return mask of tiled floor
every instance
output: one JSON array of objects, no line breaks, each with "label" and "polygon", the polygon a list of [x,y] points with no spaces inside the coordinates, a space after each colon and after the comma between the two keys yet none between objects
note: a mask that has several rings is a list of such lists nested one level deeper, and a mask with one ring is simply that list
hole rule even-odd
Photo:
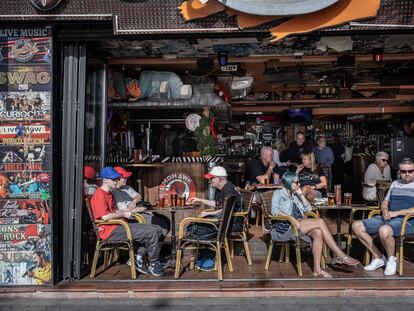
[{"label": "tiled floor", "polygon": [[[266,244],[262,238],[262,228],[253,225],[250,229],[251,238],[250,241],[252,256],[253,266],[249,266],[243,256],[236,256],[233,260],[234,272],[228,272],[226,264],[223,269],[224,273],[225,287],[228,287],[227,282],[237,282],[241,286],[246,286],[240,284],[251,282],[261,284],[265,287],[269,286],[269,282],[278,281],[311,280],[319,279],[312,276],[312,258],[311,254],[302,254],[302,261],[303,277],[299,277],[297,273],[296,266],[295,253],[293,248],[291,248],[290,257],[291,263],[278,262],[279,252],[277,248],[273,254],[273,259],[268,270],[264,270],[267,251]],[[343,266],[333,266],[327,265],[326,270],[336,279],[347,280],[351,279],[356,280],[401,280],[402,278],[397,275],[393,277],[385,277],[383,273],[383,269],[371,272],[364,271],[361,266],[354,268]],[[130,275],[130,267],[124,264],[117,264],[102,272],[99,268],[96,277],[91,280],[87,275],[82,281],[88,282],[93,281],[126,282],[131,280]],[[178,281],[201,282],[206,284],[217,280],[217,271],[206,271],[191,270],[186,269],[182,274]],[[170,282],[174,280],[174,271],[167,268],[165,277],[161,278],[154,277],[150,275],[144,275],[138,274],[136,282],[146,281],[159,282],[167,280]],[[414,277],[414,261],[405,261],[404,268],[404,278]],[[363,251],[361,244],[354,240],[351,254],[362,261]],[[336,231],[336,222],[332,220],[326,222],[332,233]],[[348,231],[347,223],[342,222],[342,232]],[[413,251],[406,250],[407,255],[412,256]],[[184,257],[184,264],[187,265],[188,261],[188,257]],[[328,258],[326,263],[330,263],[330,258]]]},{"label": "tiled floor", "polygon": [[[41,298],[175,298],[190,297],[194,298],[223,297],[248,297],[303,296],[310,297],[387,296],[414,296],[414,268],[413,251],[408,248],[406,253],[410,258],[405,261],[404,267],[405,273],[403,277],[396,275],[392,277],[385,277],[382,269],[372,272],[365,272],[361,266],[354,268],[335,266],[328,266],[326,270],[335,277],[331,279],[324,279],[313,277],[311,268],[312,262],[311,255],[303,255],[303,277],[299,277],[296,271],[294,253],[292,248],[290,263],[279,263],[277,259],[279,252],[275,252],[269,270],[264,270],[266,246],[261,239],[262,231],[260,227],[251,226],[251,242],[253,266],[248,266],[244,256],[236,256],[233,260],[234,272],[229,272],[225,264],[224,269],[224,282],[217,282],[217,273],[213,271],[206,272],[186,269],[178,280],[174,279],[174,272],[171,268],[166,270],[167,276],[159,278],[149,275],[138,274],[136,281],[131,279],[129,266],[117,263],[103,272],[101,267],[94,279],[87,276],[80,280],[72,282],[62,282],[54,287],[44,287],[0,288],[0,297]],[[362,259],[362,247],[356,242],[353,247],[353,253],[358,259]],[[335,223],[327,223],[332,231],[336,230]],[[188,264],[188,257],[184,259],[184,264]],[[342,230],[347,231],[345,224]]]}]

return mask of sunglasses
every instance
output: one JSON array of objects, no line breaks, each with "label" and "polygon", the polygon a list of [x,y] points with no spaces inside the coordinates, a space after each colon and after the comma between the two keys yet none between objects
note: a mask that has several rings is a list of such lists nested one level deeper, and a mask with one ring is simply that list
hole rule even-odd
[{"label": "sunglasses", "polygon": [[388,162],[388,159],[381,159],[380,161],[384,162]]},{"label": "sunglasses", "polygon": [[410,173],[410,174],[414,172],[414,169],[410,170],[400,170],[401,175],[402,174],[406,174]]}]

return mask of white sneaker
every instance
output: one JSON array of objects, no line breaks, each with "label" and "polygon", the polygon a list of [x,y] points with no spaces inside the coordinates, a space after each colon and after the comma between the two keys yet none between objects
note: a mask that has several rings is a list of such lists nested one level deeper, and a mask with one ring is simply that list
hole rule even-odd
[{"label": "white sneaker", "polygon": [[384,256],[380,259],[372,259],[371,263],[363,267],[364,270],[367,271],[373,271],[379,268],[384,266],[386,261],[385,257]]},{"label": "white sneaker", "polygon": [[386,268],[384,272],[384,275],[388,276],[392,276],[392,275],[396,274],[397,265],[397,261],[396,257],[392,256],[390,256],[387,262]]}]

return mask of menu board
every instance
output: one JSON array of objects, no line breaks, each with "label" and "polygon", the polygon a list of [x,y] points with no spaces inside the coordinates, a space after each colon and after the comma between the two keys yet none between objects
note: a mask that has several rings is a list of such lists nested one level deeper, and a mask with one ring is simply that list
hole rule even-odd
[{"label": "menu board", "polygon": [[0,29],[0,285],[46,285],[51,283],[52,267],[52,238],[50,221],[51,217],[52,127],[51,118],[52,96],[52,33],[49,27],[40,28]]}]

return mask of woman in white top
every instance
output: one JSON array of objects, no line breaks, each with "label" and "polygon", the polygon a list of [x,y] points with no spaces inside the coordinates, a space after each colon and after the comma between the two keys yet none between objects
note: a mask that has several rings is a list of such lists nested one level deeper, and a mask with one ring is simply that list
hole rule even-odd
[{"label": "woman in white top", "polygon": [[363,198],[367,201],[377,201],[377,196],[376,181],[391,181],[391,172],[390,167],[388,164],[389,155],[385,152],[381,151],[376,154],[375,163],[370,164],[365,172],[364,179]]},{"label": "woman in white top", "polygon": [[278,139],[277,141],[272,144],[273,152],[273,161],[279,166],[277,167],[288,166],[290,165],[290,161],[284,162],[283,163],[280,159],[280,154],[287,148],[286,144],[283,139]]}]

